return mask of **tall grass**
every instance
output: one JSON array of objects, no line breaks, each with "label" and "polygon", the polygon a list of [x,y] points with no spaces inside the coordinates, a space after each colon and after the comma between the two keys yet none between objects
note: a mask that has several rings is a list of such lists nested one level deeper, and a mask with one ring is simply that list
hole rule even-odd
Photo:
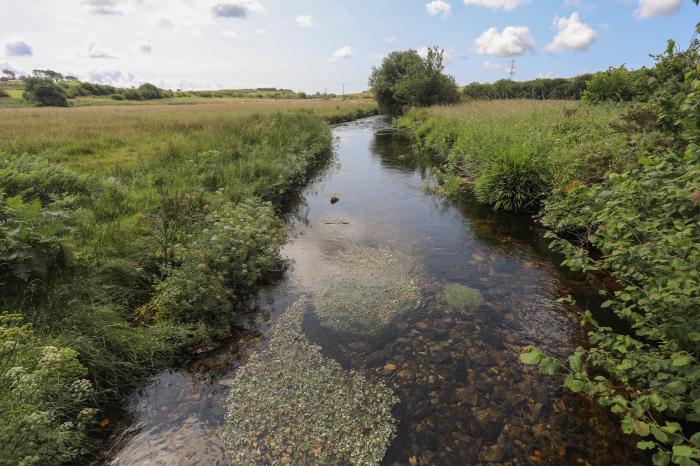
[{"label": "tall grass", "polygon": [[473,191],[479,201],[498,209],[511,211],[522,210],[537,211],[550,190],[561,189],[574,179],[586,183],[598,179],[607,171],[623,169],[628,163],[624,136],[613,129],[612,124],[618,121],[622,106],[587,106],[575,102],[513,100],[508,101],[475,101],[452,107],[436,107],[425,110],[414,110],[399,120],[399,125],[411,129],[418,149],[430,153],[441,162],[441,189],[448,194],[455,195],[465,191]]}]

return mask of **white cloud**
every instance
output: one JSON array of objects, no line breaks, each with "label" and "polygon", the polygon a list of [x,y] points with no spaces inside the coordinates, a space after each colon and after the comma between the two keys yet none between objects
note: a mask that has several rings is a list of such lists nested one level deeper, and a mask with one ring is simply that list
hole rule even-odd
[{"label": "white cloud", "polygon": [[464,0],[464,5],[474,5],[487,7],[493,9],[501,9],[509,12],[519,6],[525,4],[530,0]]},{"label": "white cloud", "polygon": [[495,71],[507,71],[508,69],[509,68],[501,64],[488,61],[482,62],[482,66],[490,70]]},{"label": "white cloud", "polygon": [[381,61],[385,59],[387,55],[386,54],[376,53],[372,53],[371,55],[370,53],[370,58],[377,61]]},{"label": "white cloud", "polygon": [[667,15],[671,15],[679,10],[684,0],[638,0],[639,6],[635,12],[635,16],[640,19],[646,19],[658,16]]},{"label": "white cloud", "polygon": [[395,43],[399,40],[394,36],[384,37],[384,41],[388,43]]},{"label": "white cloud", "polygon": [[442,0],[434,0],[426,4],[426,9],[428,13],[432,16],[442,15],[443,18],[450,16],[452,12],[452,9],[450,4]]},{"label": "white cloud", "polygon": [[571,50],[579,52],[584,51],[597,39],[597,33],[588,24],[581,22],[580,18],[578,13],[574,13],[568,18],[560,18],[555,20],[555,24],[558,31],[552,42],[544,47],[547,52],[562,52],[567,50]]},{"label": "white cloud", "polygon": [[117,87],[130,87],[142,84],[139,80],[138,82],[132,73],[123,73],[118,70],[104,70],[102,71],[91,71],[82,77],[84,81],[93,82],[101,84],[110,85]]},{"label": "white cloud", "polygon": [[222,30],[221,33],[224,37],[231,38],[237,38],[238,36],[237,32],[233,30]]},{"label": "white cloud", "polygon": [[330,61],[345,60],[352,58],[353,54],[352,48],[349,46],[345,46],[336,50],[330,60]]},{"label": "white cloud", "polygon": [[316,26],[316,24],[313,19],[314,18],[310,15],[298,15],[295,19],[295,23],[298,25],[302,27],[309,28]]},{"label": "white cloud", "polygon": [[152,52],[152,46],[147,43],[143,43],[138,45],[137,49],[140,54],[145,55],[150,55]]},{"label": "white cloud", "polygon": [[119,15],[124,13],[124,0],[82,0],[81,4],[88,6],[90,13],[101,15]]},{"label": "white cloud", "polygon": [[264,13],[267,11],[262,4],[255,0],[239,0],[225,3],[218,3],[211,8],[212,14],[217,17],[228,18],[246,18],[249,12]]},{"label": "white cloud", "polygon": [[29,43],[22,40],[16,40],[18,41],[9,42],[5,44],[5,54],[8,56],[33,56],[33,47]]},{"label": "white cloud", "polygon": [[475,40],[476,52],[482,55],[505,56],[516,56],[521,55],[528,51],[534,50],[535,44],[534,40],[530,34],[529,28],[524,26],[508,26],[500,33],[494,26],[483,33]]},{"label": "white cloud", "polygon": [[96,59],[117,59],[120,58],[113,53],[102,48],[101,45],[96,42],[91,42],[88,46],[88,57]]}]

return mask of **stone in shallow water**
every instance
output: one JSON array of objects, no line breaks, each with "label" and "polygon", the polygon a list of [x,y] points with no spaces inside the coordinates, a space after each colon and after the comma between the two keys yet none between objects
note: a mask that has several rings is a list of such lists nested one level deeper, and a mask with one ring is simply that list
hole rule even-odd
[{"label": "stone in shallow water", "polygon": [[281,317],[272,330],[269,350],[255,354],[246,366],[241,368],[232,384],[228,400],[229,407],[223,437],[229,459],[232,464],[243,466],[265,464],[338,464],[379,465],[396,430],[392,410],[398,400],[384,383],[370,381],[357,372],[344,370],[334,361],[323,356],[319,347],[310,343],[300,330],[306,303],[298,302]]},{"label": "stone in shallow water", "polygon": [[339,333],[357,337],[374,337],[385,331],[396,318],[416,309],[419,303],[419,293],[414,280],[410,277],[408,264],[385,249],[362,247],[351,247],[339,254],[338,262],[342,264],[342,268],[328,279],[327,283],[318,293],[315,300],[315,312],[320,323],[325,327]]},{"label": "stone in shallow water", "polygon": [[484,303],[484,299],[480,291],[471,287],[454,283],[449,283],[444,286],[444,291],[448,305],[453,308],[458,309],[476,309]]}]

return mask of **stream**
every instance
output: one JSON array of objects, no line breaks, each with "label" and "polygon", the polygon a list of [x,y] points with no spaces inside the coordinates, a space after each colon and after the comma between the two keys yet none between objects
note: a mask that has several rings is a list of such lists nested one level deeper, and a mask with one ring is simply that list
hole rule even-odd
[{"label": "stream", "polygon": [[[595,309],[599,301],[586,282],[556,266],[560,260],[549,252],[537,226],[527,217],[495,214],[467,198],[459,202],[426,193],[425,184],[431,180],[431,164],[411,152],[409,140],[381,118],[374,117],[335,127],[337,157],[331,166],[304,191],[303,199],[289,218],[290,240],[282,252],[291,265],[282,279],[260,292],[253,312],[242,317],[240,333],[232,342],[206,353],[188,366],[159,373],[149,385],[128,399],[125,427],[117,430],[109,454],[108,465],[208,465],[229,464],[220,434],[227,410],[227,396],[240,368],[266,345],[275,322],[299,297],[323,291],[334,272],[344,267],[349,247],[372,251],[389,251],[408,265],[418,304],[410,313],[397,314],[371,335],[341,333],[318,316],[303,319],[305,336],[345,370],[354,370],[389,386],[399,401],[393,409],[396,433],[387,450],[382,465],[469,465],[473,464],[622,465],[647,464],[630,439],[620,433],[618,421],[604,409],[563,389],[561,377],[547,377],[517,361],[520,352],[530,344],[562,360],[586,339],[576,320],[576,310],[556,301],[567,293]],[[456,284],[479,295],[478,304],[457,308],[448,301],[446,291]]]}]

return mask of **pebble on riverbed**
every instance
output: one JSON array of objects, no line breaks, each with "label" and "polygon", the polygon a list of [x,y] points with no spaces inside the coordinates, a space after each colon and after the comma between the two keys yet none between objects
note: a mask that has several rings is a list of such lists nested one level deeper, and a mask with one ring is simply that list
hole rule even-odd
[{"label": "pebble on riverbed", "polygon": [[231,464],[241,465],[278,464],[282,465],[305,464],[340,464],[379,465],[396,431],[392,410],[398,399],[384,383],[370,381],[358,372],[343,370],[338,363],[322,355],[319,347],[311,344],[300,330],[306,305],[302,300],[291,307],[272,328],[269,350],[254,355],[246,366],[242,367],[232,383],[228,401],[229,407],[223,437]]},{"label": "pebble on riverbed", "polygon": [[419,292],[414,280],[410,277],[408,264],[403,261],[386,249],[353,246],[340,253],[338,262],[344,266],[329,279],[325,286],[317,293],[315,301],[315,313],[321,325],[336,332],[347,335],[361,337],[370,337],[379,335],[398,317],[417,308],[419,301]]}]

